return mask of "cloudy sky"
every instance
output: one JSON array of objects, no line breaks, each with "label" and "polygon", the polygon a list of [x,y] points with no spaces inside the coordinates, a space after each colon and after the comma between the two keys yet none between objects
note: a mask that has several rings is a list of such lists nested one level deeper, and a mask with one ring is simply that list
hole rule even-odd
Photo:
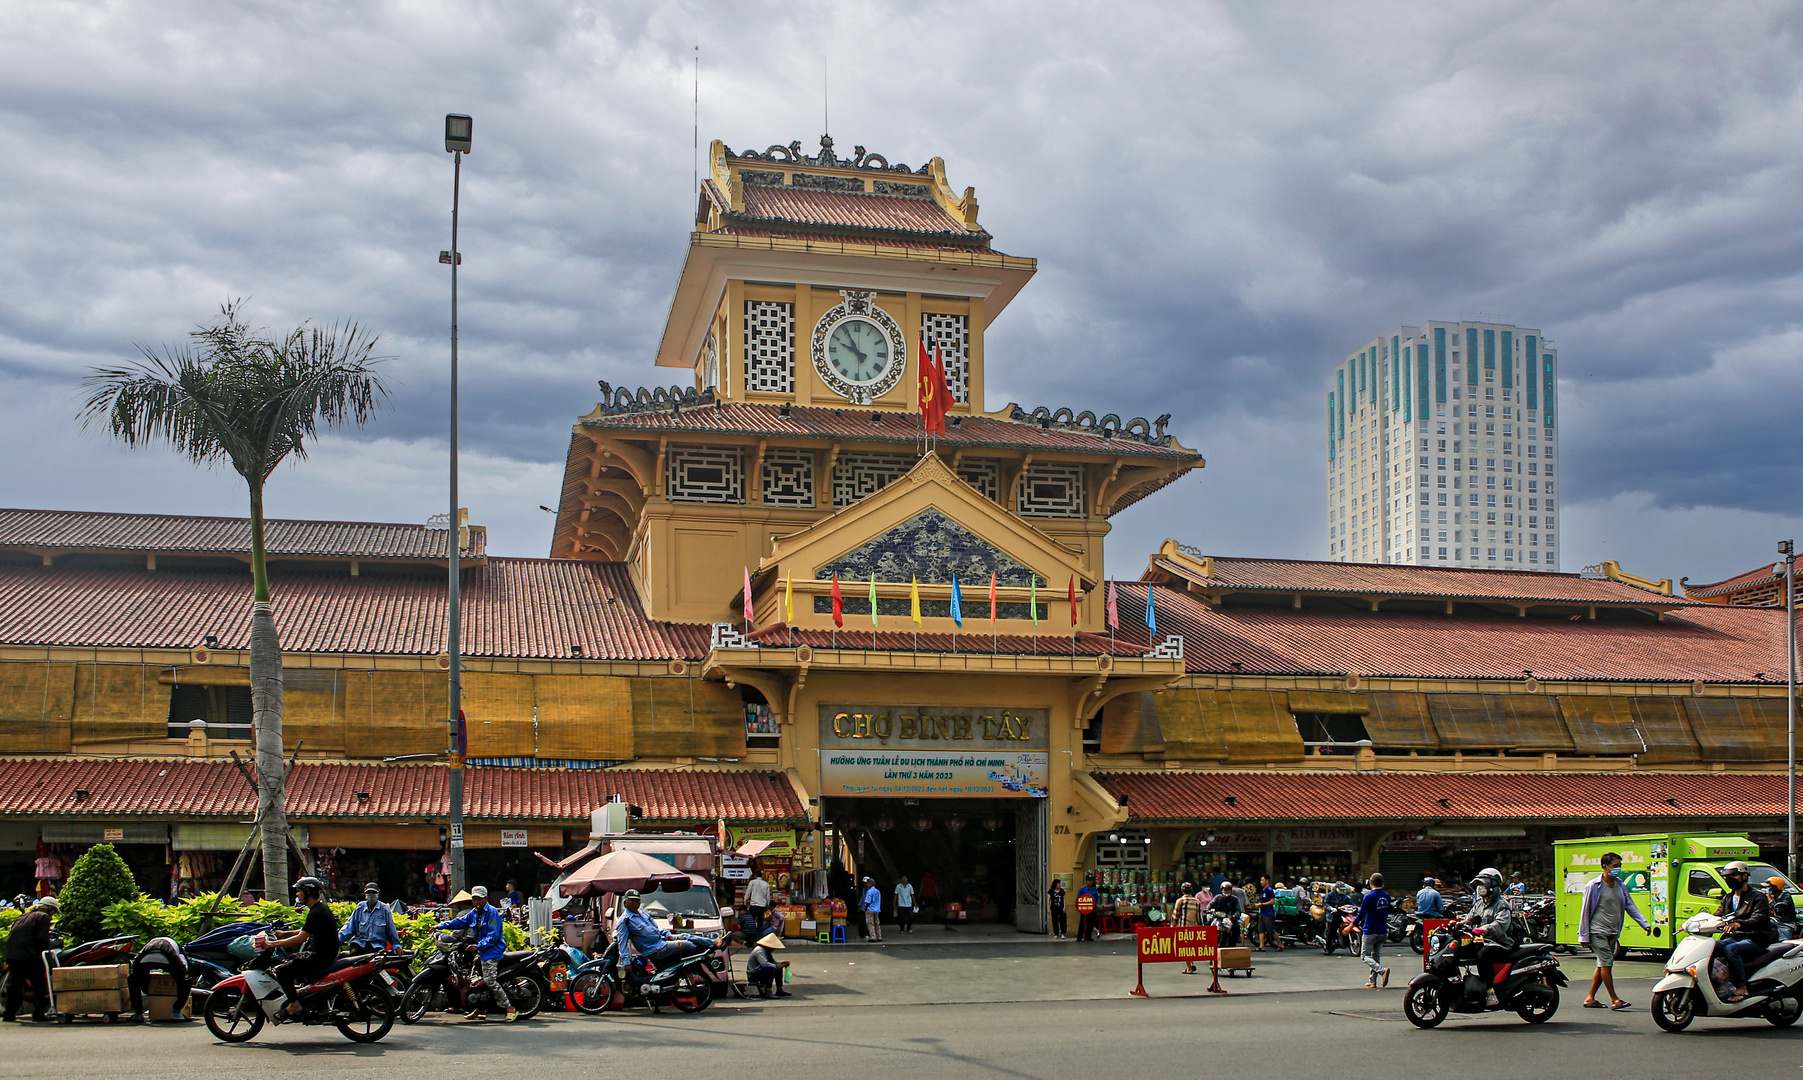
[{"label": "cloudy sky", "polygon": [[355,319],[381,332],[396,395],[371,429],[325,440],[271,486],[274,516],[419,521],[443,509],[447,346],[450,165],[440,139],[445,111],[474,114],[477,146],[464,171],[464,500],[499,554],[545,555],[570,422],[594,403],[596,378],[634,386],[674,380],[649,364],[683,255],[690,210],[695,45],[700,47],[700,134],[738,148],[819,138],[826,78],[833,136],[911,164],[942,155],[954,186],[974,185],[998,249],[1040,259],[1039,276],[990,331],[989,401],[1175,417],[1173,430],[1209,467],[1116,519],[1109,570],[1131,576],[1165,535],[1223,554],[1320,557],[1325,549],[1322,395],[1335,358],[1395,325],[1485,311],[1543,331],[1562,351],[1566,569],[1613,557],[1637,573],[1711,581],[1772,559],[1774,540],[1803,531],[1796,439],[1803,343],[1803,9],[1796,4],[1328,3],[639,4],[0,2],[0,449],[0,506],[243,514],[243,488],[229,471],[199,472],[161,451],[125,452],[76,424],[77,383],[88,367],[132,357],[135,343],[174,343],[228,297],[245,297],[262,325]]}]

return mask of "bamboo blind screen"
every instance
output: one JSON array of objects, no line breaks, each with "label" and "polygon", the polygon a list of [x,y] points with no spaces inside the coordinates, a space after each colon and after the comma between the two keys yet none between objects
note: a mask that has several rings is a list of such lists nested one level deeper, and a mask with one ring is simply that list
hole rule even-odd
[{"label": "bamboo blind screen", "polygon": [[1648,747],[1647,751],[1641,754],[1640,761],[1646,764],[1693,763],[1702,760],[1700,747],[1683,700],[1672,697],[1636,696],[1628,699],[1638,728]]},{"label": "bamboo blind screen", "polygon": [[1786,758],[1786,703],[1781,699],[1692,697],[1684,700],[1704,760],[1709,762],[1742,763],[1776,761]]},{"label": "bamboo blind screen", "polygon": [[1186,688],[1175,688],[1156,692],[1154,696],[1158,722],[1165,745],[1166,757],[1191,760],[1225,760],[1229,754],[1220,725],[1210,723],[1203,704],[1204,695],[1212,696],[1215,692]]},{"label": "bamboo blind screen", "polygon": [[284,746],[291,751],[303,742],[308,752],[343,753],[345,749],[345,674],[336,670],[284,670],[283,719]]},{"label": "bamboo blind screen", "polygon": [[462,703],[468,735],[468,755],[472,757],[528,757],[536,754],[533,675],[464,672],[461,677]]},{"label": "bamboo blind screen", "polygon": [[1261,764],[1269,762],[1299,762],[1304,754],[1301,735],[1289,708],[1288,695],[1282,691],[1228,690],[1214,692],[1204,697],[1204,710],[1223,731],[1228,764]]},{"label": "bamboo blind screen", "polygon": [[629,678],[612,676],[533,675],[538,714],[538,753],[539,757],[599,761],[631,759],[635,754],[635,695]]},{"label": "bamboo blind screen", "polygon": [[76,664],[71,739],[72,744],[108,742],[147,738],[163,739],[166,735],[171,691],[157,681],[157,669],[138,665],[114,664]]},{"label": "bamboo blind screen", "polygon": [[77,665],[69,663],[0,662],[0,753],[49,753],[68,752],[71,748],[71,719]]},{"label": "bamboo blind screen", "polygon": [[1365,717],[1366,730],[1376,748],[1396,750],[1438,750],[1441,744],[1429,709],[1427,695],[1413,692],[1375,692],[1365,695],[1371,711]]},{"label": "bamboo blind screen", "polygon": [[1560,696],[1560,709],[1572,737],[1575,753],[1607,755],[1643,754],[1652,748],[1641,727],[1633,698]]},{"label": "bamboo blind screen", "polygon": [[419,671],[353,671],[345,673],[345,753],[351,757],[383,757],[444,752],[448,746],[448,679],[444,674]]},{"label": "bamboo blind screen", "polygon": [[1100,734],[1100,754],[1126,754],[1163,753],[1165,748],[1154,692],[1143,691],[1121,695],[1105,703],[1102,710]]},{"label": "bamboo blind screen", "polygon": [[1310,713],[1344,715],[1351,714],[1366,715],[1373,711],[1364,694],[1336,692],[1292,690],[1287,692],[1289,710],[1293,713]]},{"label": "bamboo blind screen", "polygon": [[742,757],[746,749],[743,695],[725,685],[690,677],[668,678],[636,678],[632,680],[633,743],[643,753],[675,757]]}]

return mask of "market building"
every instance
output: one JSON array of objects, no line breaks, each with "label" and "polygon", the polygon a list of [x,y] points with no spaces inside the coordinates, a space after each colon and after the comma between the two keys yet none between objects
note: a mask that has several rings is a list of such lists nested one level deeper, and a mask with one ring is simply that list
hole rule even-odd
[{"label": "market building", "polygon": [[[859,149],[844,159],[825,141],[743,154],[715,142],[657,363],[684,372],[663,390],[614,389],[574,424],[550,559],[490,557],[479,525],[460,532],[471,874],[543,881],[531,856],[580,844],[590,810],[615,795],[640,808],[640,826],[776,837],[775,878],[797,897],[832,884],[824,869],[934,878],[936,900],[1040,932],[1048,880],[1097,870],[1120,901],[1156,897],[1186,871],[1335,877],[1491,862],[1539,873],[1551,839],[1611,827],[1733,828],[1770,838],[1783,816],[1783,612],[1702,603],[1614,570],[1593,575],[1213,557],[1167,541],[1138,581],[1107,581],[1102,554],[1111,516],[1204,466],[1158,419],[1015,405],[984,411],[985,332],[1036,271],[1033,260],[1000,253],[937,159],[913,169]],[[248,747],[248,533],[238,519],[0,510],[0,888],[19,889],[81,844],[114,838],[151,892],[204,886],[241,842],[252,793],[230,754]],[[291,812],[307,856],[357,882],[366,866],[410,892],[428,882],[446,841],[445,763],[402,760],[446,751],[445,581],[449,530],[369,523],[271,522],[269,532],[276,611],[283,638]],[[945,431],[927,438],[917,396],[922,349],[939,358],[951,400]]]}]

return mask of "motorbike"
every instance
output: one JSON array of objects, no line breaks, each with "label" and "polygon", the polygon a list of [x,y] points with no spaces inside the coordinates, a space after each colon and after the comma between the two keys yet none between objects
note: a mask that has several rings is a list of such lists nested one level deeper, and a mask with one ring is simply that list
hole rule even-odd
[{"label": "motorbike", "polygon": [[1386,941],[1393,944],[1399,944],[1405,941],[1410,923],[1415,918],[1411,914],[1393,909],[1387,920]]},{"label": "motorbike", "polygon": [[1326,908],[1321,943],[1323,953],[1331,955],[1343,944],[1349,951],[1357,952],[1359,936],[1357,928],[1358,906],[1348,903],[1343,903]]},{"label": "motorbike", "polygon": [[634,1006],[647,1006],[656,1014],[666,1004],[686,1013],[698,1013],[709,1006],[716,995],[716,987],[723,989],[726,980],[724,955],[719,941],[711,948],[697,946],[694,952],[667,961],[659,968],[640,956],[625,965],[620,964],[617,941],[600,957],[582,966],[570,976],[570,998],[580,1011],[592,1014]]},{"label": "motorbike", "polygon": [[264,950],[245,963],[239,973],[217,983],[208,996],[203,1018],[215,1038],[232,1043],[246,1042],[260,1032],[266,1022],[333,1026],[353,1042],[372,1043],[380,1040],[391,1030],[395,1015],[394,1004],[377,975],[383,956],[379,953],[338,957],[323,977],[297,991],[302,1011],[291,1017],[284,1013],[289,1001],[271,970],[278,957],[276,950]]},{"label": "motorbike", "polygon": [[[1683,1032],[1697,1016],[1731,1018],[1762,1018],[1779,1028],[1794,1025],[1803,1013],[1803,941],[1781,941],[1745,962],[1748,996],[1737,1002],[1724,1002],[1717,985],[1727,977],[1726,964],[1714,958],[1718,942],[1714,937],[1724,922],[1712,913],[1703,912],[1691,917],[1681,926],[1685,935],[1664,965],[1666,975],[1654,987],[1651,1010],[1654,1021],[1666,1032]],[[1716,978],[1715,965],[1720,965],[1720,979]]]},{"label": "motorbike", "polygon": [[229,951],[231,943],[241,937],[270,932],[276,928],[266,923],[239,922],[221,926],[196,937],[181,948],[187,962],[192,986],[190,991],[195,1010],[203,1010],[208,996],[215,985],[239,972],[243,962]]},{"label": "motorbike", "polygon": [[1478,1013],[1489,1011],[1513,1011],[1529,1024],[1542,1024],[1556,1013],[1560,999],[1560,988],[1569,984],[1549,944],[1528,944],[1513,948],[1499,958],[1498,969],[1488,981],[1476,972],[1483,944],[1482,934],[1465,925],[1454,924],[1438,928],[1429,939],[1428,969],[1410,981],[1404,996],[1404,1014],[1410,1022],[1423,1029],[1437,1027],[1451,1011]]},{"label": "motorbike", "polygon": [[[469,946],[456,933],[444,932],[435,935],[437,950],[407,986],[400,1003],[399,1015],[404,1023],[417,1023],[428,1011],[452,1009],[464,1011],[503,1009],[481,978]],[[542,1009],[546,997],[535,971],[549,949],[509,951],[502,955],[497,976],[521,1019],[529,1019]]]},{"label": "motorbike", "polygon": [[1516,925],[1522,930],[1525,941],[1540,944],[1556,945],[1556,912],[1555,899],[1550,897],[1525,901],[1515,916]]},{"label": "motorbike", "polygon": [[[137,941],[137,935],[127,935],[95,940],[65,948],[62,943],[65,938],[54,929],[51,933],[52,948],[41,955],[46,970],[61,967],[108,965],[129,963]],[[4,994],[6,986],[11,977],[9,966],[0,966],[0,994]],[[28,993],[23,1000],[26,1006],[36,1009],[34,997]],[[117,1014],[108,1014],[109,1021]]]},{"label": "motorbike", "polygon": [[562,1011],[574,1008],[569,1000],[569,988],[572,974],[590,960],[589,956],[577,947],[560,944],[555,944],[540,950],[540,960],[534,965],[531,974],[540,984],[546,1007]]}]

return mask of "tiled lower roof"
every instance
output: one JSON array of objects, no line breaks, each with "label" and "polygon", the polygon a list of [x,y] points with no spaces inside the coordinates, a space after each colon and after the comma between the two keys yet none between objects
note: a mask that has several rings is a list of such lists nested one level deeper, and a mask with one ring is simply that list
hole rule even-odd
[{"label": "tiled lower roof", "polygon": [[[21,509],[0,509],[0,547],[54,549],[243,554],[252,550],[249,518]],[[265,548],[270,556],[308,556],[342,558],[446,559],[448,530],[408,524],[273,519],[265,522]]]},{"label": "tiled lower roof", "polygon": [[[1212,606],[1175,587],[1154,586],[1158,639],[1174,634],[1184,637],[1186,665],[1191,672],[1284,675],[1359,675],[1369,677],[1523,680],[1529,670],[1540,680],[1739,683],[1757,683],[1759,673],[1782,681],[1784,669],[1784,617],[1781,610],[1698,605],[1667,613],[1663,621],[1542,617],[1378,611],[1337,613],[1269,607]],[[1123,635],[1145,648],[1145,583],[1118,583],[1118,602]]]},{"label": "tiled lower roof", "polygon": [[[780,773],[747,770],[519,769],[465,768],[465,817],[480,821],[582,822],[613,793],[640,807],[647,822],[788,821],[807,817],[790,784]],[[84,818],[248,819],[256,811],[253,793],[229,761],[0,758],[0,817]],[[448,766],[301,763],[294,765],[285,786],[288,814],[297,821],[444,822],[448,811]]]},{"label": "tiled lower roof", "polygon": [[990,239],[986,231],[969,229],[929,197],[849,192],[746,183],[743,188],[743,210],[732,212],[732,216],[743,220],[797,225],[809,227],[864,230],[948,238],[965,243]]},{"label": "tiled lower roof", "polygon": [[[218,649],[248,649],[251,585],[248,573],[171,570],[66,570],[38,567],[0,567],[0,644],[63,647],[191,648],[215,634]],[[706,655],[708,628],[691,625],[666,626],[645,617],[624,564],[524,559],[492,559],[465,572],[461,589],[463,654],[474,657],[568,659],[574,644],[589,658],[653,660]],[[446,580],[436,576],[406,577],[277,575],[271,585],[282,646],[290,652],[435,655],[446,646]]]},{"label": "tiled lower roof", "polygon": [[1219,822],[1370,822],[1408,824],[1455,820],[1561,821],[1682,820],[1784,817],[1787,799],[1785,777],[1777,775],[1645,774],[1463,774],[1320,775],[1310,774],[1123,772],[1096,775],[1115,800],[1125,802],[1133,820]]},{"label": "tiled lower roof", "polygon": [[1084,632],[1077,634],[1074,642],[1068,625],[1058,625],[1063,616],[1057,609],[1062,597],[1052,604],[1053,615],[1044,621],[1044,633],[1038,635],[1018,634],[991,636],[986,617],[974,614],[979,609],[986,611],[986,600],[970,600],[972,614],[966,618],[966,630],[954,636],[948,633],[913,633],[908,627],[907,616],[882,616],[882,621],[892,629],[868,629],[868,614],[846,616],[847,628],[837,631],[790,628],[779,624],[758,629],[750,637],[769,647],[790,647],[791,643],[819,648],[934,653],[1029,655],[1095,655],[1142,656],[1146,646]]}]

